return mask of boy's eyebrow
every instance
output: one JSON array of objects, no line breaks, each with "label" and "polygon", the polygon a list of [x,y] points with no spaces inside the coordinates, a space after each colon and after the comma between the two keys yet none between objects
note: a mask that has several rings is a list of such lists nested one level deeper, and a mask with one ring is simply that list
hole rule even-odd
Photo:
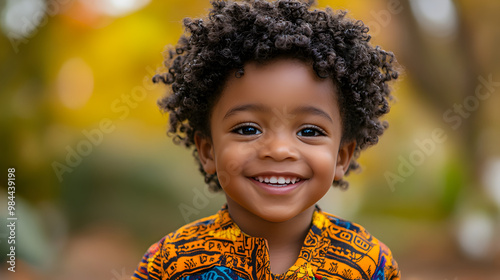
[{"label": "boy's eyebrow", "polygon": [[290,113],[293,114],[306,113],[315,115],[323,117],[327,119],[331,122],[333,122],[333,120],[331,116],[329,114],[322,110],[316,107],[312,106],[301,106],[296,108]]},{"label": "boy's eyebrow", "polygon": [[[272,111],[267,107],[263,105],[257,104],[245,104],[243,105],[237,106],[228,111],[224,116],[223,119],[225,119],[241,111],[247,111],[268,112]],[[333,120],[328,113],[316,107],[312,106],[301,106],[296,108],[290,112],[291,115],[305,113],[311,114],[323,117],[327,119],[331,122],[333,122]]]},{"label": "boy's eyebrow", "polygon": [[271,110],[270,109],[262,105],[258,104],[246,104],[238,106],[237,106],[231,109],[224,115],[223,119],[225,119],[241,111],[253,111],[264,112],[268,112]]}]

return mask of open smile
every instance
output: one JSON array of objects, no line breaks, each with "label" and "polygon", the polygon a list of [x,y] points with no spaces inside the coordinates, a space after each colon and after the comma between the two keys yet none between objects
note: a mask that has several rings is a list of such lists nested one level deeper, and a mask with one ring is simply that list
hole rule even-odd
[{"label": "open smile", "polygon": [[253,181],[255,185],[259,186],[266,194],[271,195],[286,195],[292,193],[296,189],[300,187],[307,179],[294,176],[290,175],[262,175],[250,177],[248,178]]},{"label": "open smile", "polygon": [[252,179],[261,183],[263,183],[273,187],[284,187],[295,184],[301,181],[302,179],[297,177],[277,176],[260,176],[256,177],[252,177]]}]

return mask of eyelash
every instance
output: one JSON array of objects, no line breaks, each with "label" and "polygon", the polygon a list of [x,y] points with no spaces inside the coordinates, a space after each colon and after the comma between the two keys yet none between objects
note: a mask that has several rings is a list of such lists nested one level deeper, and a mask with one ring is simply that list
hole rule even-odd
[{"label": "eyelash", "polygon": [[[231,130],[232,133],[235,133],[241,135],[257,135],[262,133],[262,131],[253,123],[245,123],[238,125]],[[316,126],[312,125],[309,125],[302,128],[302,129],[297,132],[297,135],[301,137],[309,137],[326,136],[327,134],[324,130]],[[299,135],[306,130],[310,130],[314,132],[314,135]],[[247,134],[243,132],[243,129],[251,129],[250,133]]]},{"label": "eyelash", "polygon": [[[327,135],[326,131],[316,126],[312,125],[309,125],[302,128],[301,129],[297,134],[302,137],[310,137],[325,136]],[[305,130],[313,130],[315,135],[311,136],[300,135],[298,134],[304,131]]]},{"label": "eyelash", "polygon": [[[232,133],[236,133],[240,135],[257,135],[262,133],[262,132],[255,124],[251,123],[243,123],[239,125],[238,125],[231,130]],[[258,133],[254,133],[248,134],[243,133],[243,129],[246,129],[244,128],[249,128],[253,129]]]}]

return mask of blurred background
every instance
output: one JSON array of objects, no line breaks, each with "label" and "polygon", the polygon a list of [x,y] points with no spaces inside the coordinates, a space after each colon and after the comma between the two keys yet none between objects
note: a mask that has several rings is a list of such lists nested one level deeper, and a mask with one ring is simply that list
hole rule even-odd
[{"label": "blurred background", "polygon": [[[208,192],[189,151],[175,145],[166,135],[167,116],[159,112],[155,102],[167,89],[149,82],[162,63],[162,53],[166,45],[174,45],[182,32],[182,18],[205,16],[210,5],[207,0],[0,0],[0,165],[4,179],[0,180],[0,279],[128,279],[148,246],[187,222],[215,213],[225,203],[222,195]],[[387,119],[391,126],[377,145],[364,152],[360,159],[364,171],[349,176],[350,186],[347,191],[332,189],[319,204],[324,210],[361,224],[390,247],[400,265],[404,279],[500,279],[500,53],[500,2],[495,0],[390,0],[348,1],[318,0],[318,6],[349,10],[351,17],[362,20],[371,28],[372,42],[394,52],[403,70],[401,78],[394,86],[393,108]],[[16,168],[16,273],[8,271],[7,169]]]}]

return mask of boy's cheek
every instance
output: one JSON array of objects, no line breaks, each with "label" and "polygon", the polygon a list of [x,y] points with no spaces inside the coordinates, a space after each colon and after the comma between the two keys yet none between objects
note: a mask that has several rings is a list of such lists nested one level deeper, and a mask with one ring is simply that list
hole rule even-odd
[{"label": "boy's cheek", "polygon": [[317,151],[309,151],[308,155],[315,155],[312,157],[308,157],[307,160],[309,166],[313,169],[315,173],[319,174],[323,174],[323,176],[330,176],[333,178],[337,173],[339,166],[337,166],[337,155],[336,151],[328,149],[322,149]]},{"label": "boy's cheek", "polygon": [[236,160],[232,160],[228,162],[227,162],[223,168],[223,170],[222,171],[227,173],[228,175],[233,176],[234,176],[241,173],[242,169],[242,166]]},{"label": "boy's cheek", "polygon": [[236,150],[230,149],[230,147],[226,147],[222,152],[216,155],[216,169],[217,173],[223,172],[229,175],[234,175],[240,172],[242,168],[240,161],[236,158],[241,157],[245,157],[246,155],[240,153]]}]

